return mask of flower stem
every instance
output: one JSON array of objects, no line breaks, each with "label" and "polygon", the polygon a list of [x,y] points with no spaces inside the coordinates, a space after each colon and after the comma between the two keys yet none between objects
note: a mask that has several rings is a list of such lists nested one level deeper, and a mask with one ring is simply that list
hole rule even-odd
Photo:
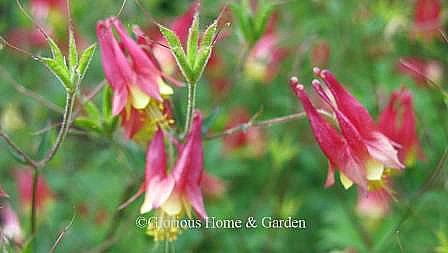
[{"label": "flower stem", "polygon": [[38,163],[40,167],[44,166],[53,158],[60,146],[64,140],[70,127],[71,120],[71,116],[73,111],[75,101],[76,91],[68,91],[67,93],[66,104],[65,106],[63,118],[59,132],[55,143],[51,149],[43,159]]},{"label": "flower stem", "polygon": [[196,99],[196,93],[197,87],[196,89],[196,84],[187,84],[188,88],[188,99],[187,108],[185,125],[183,134],[182,135],[183,138],[188,134],[191,128],[193,116],[193,112],[195,107]]}]

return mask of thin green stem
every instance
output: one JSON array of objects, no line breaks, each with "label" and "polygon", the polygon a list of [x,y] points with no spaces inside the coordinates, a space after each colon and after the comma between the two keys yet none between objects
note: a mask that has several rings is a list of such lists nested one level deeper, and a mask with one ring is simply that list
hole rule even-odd
[{"label": "thin green stem", "polygon": [[184,137],[188,134],[190,130],[192,125],[193,113],[195,107],[196,99],[196,95],[197,91],[196,84],[188,84],[188,101],[187,106],[186,119],[185,123],[184,132],[182,135]]},{"label": "thin green stem", "polygon": [[59,132],[55,143],[51,149],[43,159],[38,163],[40,167],[42,167],[46,165],[54,156],[64,140],[70,127],[71,119],[71,114],[72,116],[75,100],[76,92],[74,91],[68,91],[67,93],[66,104],[65,106],[63,118]]}]

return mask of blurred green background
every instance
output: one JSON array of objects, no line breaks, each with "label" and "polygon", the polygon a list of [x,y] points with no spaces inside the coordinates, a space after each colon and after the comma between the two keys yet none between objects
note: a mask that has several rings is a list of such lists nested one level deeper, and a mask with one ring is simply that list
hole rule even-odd
[{"label": "blurred green background", "polygon": [[[174,245],[177,252],[448,252],[448,185],[446,168],[419,198],[414,198],[437,167],[448,145],[448,121],[447,106],[440,91],[425,85],[419,85],[411,78],[396,71],[399,57],[409,56],[437,61],[445,73],[448,53],[448,43],[439,37],[428,41],[411,38],[415,1],[362,1],[287,0],[278,2],[276,30],[280,38],[280,46],[289,51],[281,62],[279,72],[270,83],[265,84],[246,77],[239,60],[244,53],[244,45],[236,23],[232,21],[226,38],[218,42],[216,53],[222,57],[224,75],[231,84],[230,91],[219,98],[214,94],[212,85],[205,76],[200,80],[198,106],[206,116],[214,115],[209,132],[221,132],[236,108],[246,108],[251,115],[261,111],[257,119],[268,119],[301,111],[300,104],[290,91],[288,80],[294,74],[310,89],[313,76],[313,47],[321,41],[329,46],[329,59],[325,64],[376,119],[392,91],[404,86],[411,90],[414,96],[418,132],[426,159],[409,168],[395,180],[396,201],[392,202],[392,210],[386,217],[373,223],[355,213],[357,193],[354,188],[345,191],[339,183],[327,190],[323,187],[327,171],[327,162],[311,134],[307,120],[302,119],[262,129],[264,141],[254,143],[263,150],[255,154],[248,147],[232,152],[224,152],[223,143],[220,139],[205,141],[205,170],[227,182],[227,191],[218,198],[205,200],[208,215],[225,218],[237,218],[273,216],[304,218],[307,223],[307,229],[201,230],[184,231]],[[116,212],[125,192],[135,192],[144,175],[145,148],[124,139],[119,129],[111,137],[95,133],[86,135],[84,130],[74,127],[80,131],[71,132],[56,156],[43,171],[43,176],[54,194],[54,199],[45,212],[39,213],[38,252],[47,252],[65,225],[76,215],[57,252],[99,252],[103,246],[105,252],[164,252],[165,243],[156,243],[134,224],[142,201],[142,197],[122,212]],[[42,135],[38,131],[59,120],[61,115],[49,110],[31,98],[18,93],[6,75],[63,108],[65,98],[63,88],[44,66],[24,55],[3,46],[0,52],[0,115],[2,128],[8,132],[16,143],[34,157],[38,155],[41,143],[55,140],[56,128]],[[136,24],[148,28],[152,27],[149,17],[166,24],[186,11],[192,1],[170,0],[140,0],[148,15],[134,1],[128,0],[120,17],[124,24]],[[72,0],[72,13],[77,33],[87,45],[96,41],[95,28],[97,21],[116,14],[121,7],[122,1],[100,0],[92,1]],[[0,157],[0,183],[9,195],[14,209],[18,213],[23,230],[28,235],[29,215],[19,202],[13,171],[23,169],[11,156],[3,142]],[[0,0],[0,33],[3,37],[16,29],[32,29],[31,24],[12,0]],[[104,79],[98,49],[80,91],[85,95]],[[219,13],[226,1],[203,0],[201,4],[202,25],[211,22]],[[174,108],[180,124],[185,107],[186,89],[177,88],[173,97]],[[64,16],[47,21],[60,41],[67,37]],[[48,47],[37,48],[24,43],[23,47],[37,55],[49,55]],[[442,9],[442,21],[446,24],[448,9]],[[446,74],[436,82],[445,88]],[[100,108],[102,103],[100,94],[93,101]],[[361,231],[368,233],[369,243],[364,239]]]}]

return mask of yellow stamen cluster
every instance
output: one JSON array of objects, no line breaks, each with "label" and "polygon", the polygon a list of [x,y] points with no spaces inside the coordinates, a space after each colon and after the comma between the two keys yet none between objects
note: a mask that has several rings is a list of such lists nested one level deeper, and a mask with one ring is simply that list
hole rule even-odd
[{"label": "yellow stamen cluster", "polygon": [[182,232],[182,228],[178,226],[178,221],[181,217],[178,215],[168,215],[166,212],[159,210],[158,213],[157,219],[156,219],[148,224],[146,233],[151,236],[153,236],[155,241],[172,241],[177,240],[178,235]]},{"label": "yellow stamen cluster", "polygon": [[155,100],[151,100],[148,104],[144,110],[145,114],[146,114],[143,127],[133,138],[136,142],[140,143],[145,144],[151,139],[153,135],[157,130],[158,126],[164,129],[170,128],[169,127],[174,124],[174,120],[170,118],[171,117],[164,112],[164,107],[163,103],[161,103]]}]

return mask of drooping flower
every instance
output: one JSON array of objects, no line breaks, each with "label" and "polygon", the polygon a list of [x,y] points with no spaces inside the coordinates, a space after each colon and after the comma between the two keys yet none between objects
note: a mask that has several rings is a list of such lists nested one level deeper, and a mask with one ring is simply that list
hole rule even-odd
[{"label": "drooping flower", "polygon": [[329,160],[329,168],[326,186],[331,186],[334,182],[334,175],[335,169],[339,169],[341,182],[347,190],[354,183],[360,186],[361,190],[372,190],[382,186],[385,168],[396,169],[400,169],[404,167],[398,159],[397,152],[392,143],[379,129],[367,111],[336,79],[330,71],[315,68],[314,71],[326,84],[332,96],[331,98],[323,88],[318,80],[313,80],[313,87],[322,99],[330,106],[336,117],[341,133],[331,126],[319,113],[313,105],[305,91],[304,86],[299,84],[296,78],[291,79],[291,85],[295,93],[303,105],[315,137],[322,150]]},{"label": "drooping flower", "polygon": [[418,0],[415,5],[415,10],[413,35],[417,37],[421,37],[426,40],[429,40],[437,36],[439,32],[438,30],[442,27],[441,17],[442,5],[440,0]]},{"label": "drooping flower", "polygon": [[393,92],[387,105],[379,118],[379,125],[381,132],[385,134],[388,138],[401,145],[398,149],[398,156],[401,162],[407,166],[411,166],[415,163],[417,156],[423,159],[423,154],[417,134],[416,127],[416,119],[413,106],[413,100],[410,91],[406,89],[401,89],[401,90]]},{"label": "drooping flower", "polygon": [[[186,139],[186,143],[180,148],[177,160],[170,173],[167,173],[167,163],[165,151],[164,135],[162,130],[158,130],[148,148],[144,187],[145,193],[144,203],[141,207],[141,213],[146,213],[156,208],[159,219],[171,221],[178,219],[184,213],[190,216],[191,206],[199,218],[204,218],[207,216],[203,201],[201,186],[203,171],[203,152],[201,131],[202,123],[202,118],[199,112],[195,112],[194,116],[192,129]],[[162,226],[160,221],[157,226],[148,226],[148,234],[154,236],[155,240],[175,240],[179,232],[179,228],[175,226]]]},{"label": "drooping flower", "polygon": [[2,240],[5,239],[12,242],[17,245],[21,245],[24,239],[23,232],[21,228],[19,220],[16,214],[9,203],[6,201],[0,200],[0,247],[2,244]]},{"label": "drooping flower", "polygon": [[[14,175],[16,183],[17,190],[19,194],[20,200],[22,207],[26,210],[31,208],[33,191],[32,187],[33,177],[33,173],[31,169],[18,169],[14,171]],[[38,210],[45,210],[52,201],[54,197],[54,193],[50,189],[46,181],[39,175],[37,186],[36,202],[36,206]]]},{"label": "drooping flower", "polygon": [[[139,130],[145,127],[150,127],[153,133],[159,122],[168,122],[169,120],[163,112],[164,108],[164,99],[173,93],[172,88],[167,85],[164,80],[168,77],[159,69],[157,65],[141,47],[141,46],[130,37],[119,20],[114,17],[98,22],[97,29],[97,36],[100,42],[103,68],[107,80],[113,89],[112,110],[113,116],[121,113],[122,119],[122,123],[128,138],[132,138]],[[113,33],[112,29],[113,27],[121,39],[121,43],[118,42]]]},{"label": "drooping flower", "polygon": [[60,13],[59,15],[63,15],[65,16],[67,11],[66,4],[66,0],[32,0],[31,3],[31,9],[32,13],[36,18],[41,19],[45,19],[49,17],[53,12]]},{"label": "drooping flower", "polygon": [[276,75],[280,68],[280,64],[282,60],[286,55],[286,50],[279,47],[279,37],[277,33],[271,32],[273,33],[267,33],[260,38],[251,50],[248,55],[244,68],[245,68],[245,72],[248,78],[265,83],[269,83]]},{"label": "drooping flower", "polygon": [[401,57],[398,64],[398,69],[400,73],[407,75],[414,79],[417,84],[424,87],[428,86],[426,81],[430,80],[436,83],[440,83],[442,79],[443,75],[443,68],[440,62],[433,60],[428,60],[420,58],[414,57]]}]

